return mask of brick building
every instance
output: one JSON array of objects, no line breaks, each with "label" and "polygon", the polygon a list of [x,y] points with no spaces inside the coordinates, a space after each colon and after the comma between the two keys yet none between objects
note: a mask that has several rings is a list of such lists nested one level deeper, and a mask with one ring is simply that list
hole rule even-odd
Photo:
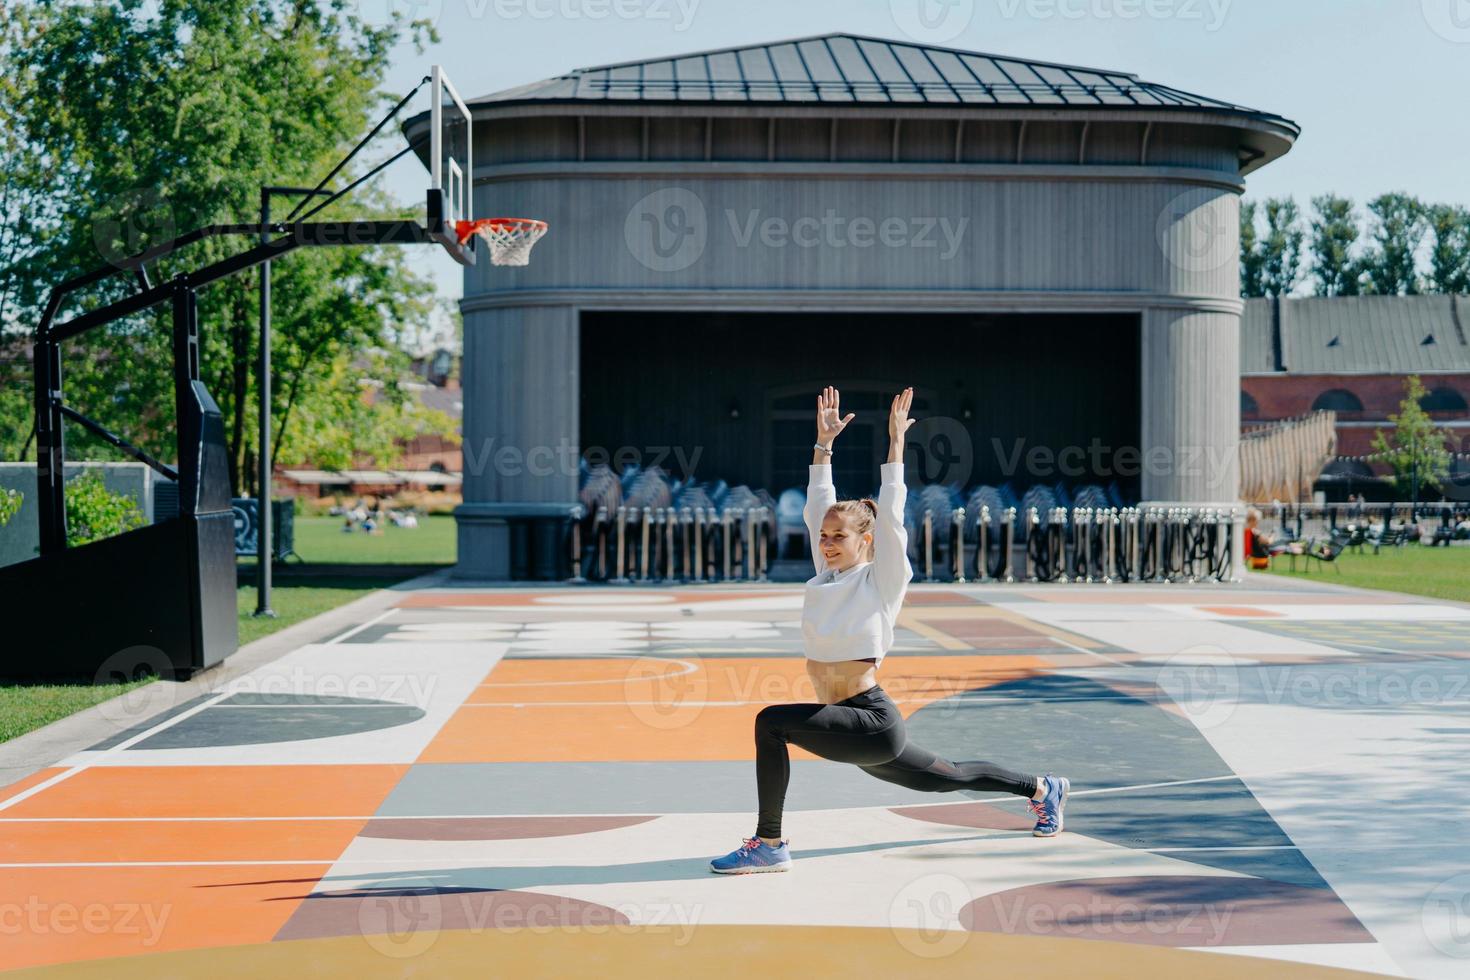
[{"label": "brick building", "polygon": [[[1392,428],[1387,415],[1398,411],[1407,375],[1418,374],[1429,393],[1421,404],[1449,435],[1455,452],[1470,453],[1470,348],[1465,332],[1470,321],[1470,296],[1361,296],[1246,300],[1241,326],[1241,423],[1244,428],[1325,408],[1337,413],[1337,461],[1329,465],[1317,487],[1334,500],[1356,491],[1372,499],[1386,499],[1394,493],[1384,478],[1391,472],[1386,465],[1356,458],[1369,454],[1375,430]],[[1450,477],[1458,484],[1470,483],[1470,464],[1457,457]]]}]

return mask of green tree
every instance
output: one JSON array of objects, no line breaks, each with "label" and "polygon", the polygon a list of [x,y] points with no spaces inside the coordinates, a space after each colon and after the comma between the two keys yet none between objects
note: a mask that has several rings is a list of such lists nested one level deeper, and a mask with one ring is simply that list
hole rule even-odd
[{"label": "green tree", "polygon": [[0,528],[4,527],[18,512],[24,500],[24,495],[21,491],[13,489],[0,490]]},{"label": "green tree", "polygon": [[107,490],[101,473],[92,470],[70,480],[67,485],[66,498],[67,540],[69,546],[77,546],[110,537],[145,526],[148,522],[137,502],[132,496]]},{"label": "green tree", "polygon": [[[7,251],[0,240],[0,296],[10,296],[14,322],[33,327],[52,284],[204,224],[255,220],[260,184],[315,184],[391,104],[380,90],[392,47],[407,34],[419,41],[433,32],[398,19],[384,26],[366,23],[348,0],[116,0],[109,2],[25,5],[11,9],[0,51],[12,110],[1,116],[19,195],[37,192],[58,208],[37,210]],[[273,363],[277,375],[272,404],[278,460],[290,458],[302,414],[331,419],[342,394],[316,382],[331,376],[355,394],[408,368],[401,340],[424,322],[432,299],[430,283],[410,273],[399,247],[302,249],[273,264]],[[90,333],[66,350],[67,401],[98,421],[165,460],[173,457],[173,405],[168,310],[161,308]],[[255,275],[236,275],[201,291],[202,376],[224,413],[232,487],[237,494],[252,487],[257,395],[253,378],[258,328]],[[154,281],[243,250],[250,240],[208,239],[156,263]],[[365,190],[318,217],[409,217],[415,212]],[[121,275],[80,297],[67,314],[122,296],[135,286]],[[67,441],[98,459],[118,455],[73,425]],[[396,446],[373,444],[381,466],[391,462]],[[365,362],[355,354],[370,347],[389,353]],[[7,418],[0,433],[30,427]],[[389,151],[380,144],[363,155],[380,159]],[[416,423],[435,426],[444,420],[420,414]]]},{"label": "green tree", "polygon": [[1261,245],[1263,254],[1262,283],[1264,296],[1281,296],[1290,294],[1300,280],[1300,266],[1305,235],[1301,227],[1299,210],[1294,200],[1289,197],[1267,199],[1266,210],[1267,234]]},{"label": "green tree", "polygon": [[304,389],[298,396],[299,407],[292,419],[291,441],[277,458],[285,462],[308,462],[329,470],[347,469],[362,461],[391,459],[397,452],[399,443],[424,432],[451,432],[455,421],[445,413],[424,407],[404,384],[405,374],[388,368],[385,362],[399,358],[400,352],[379,349],[360,354],[358,364],[339,360],[323,372],[297,375]]},{"label": "green tree", "polygon": [[1366,292],[1388,295],[1413,295],[1419,292],[1416,257],[1428,227],[1423,205],[1413,196],[1398,192],[1381,195],[1369,202],[1368,208],[1374,219],[1371,245],[1362,262]]},{"label": "green tree", "polygon": [[1436,205],[1429,209],[1428,221],[1433,238],[1426,289],[1432,292],[1450,294],[1470,294],[1470,210],[1460,206]]},{"label": "green tree", "polygon": [[33,444],[32,374],[29,359],[25,355],[23,338],[17,336],[6,338],[0,330],[0,461],[20,461],[26,459]]},{"label": "green tree", "polygon": [[1313,290],[1318,296],[1358,295],[1360,268],[1352,252],[1360,233],[1351,200],[1331,194],[1313,197],[1312,204],[1315,213],[1310,225],[1309,251],[1312,259]]},{"label": "green tree", "polygon": [[25,355],[28,327],[18,319],[16,277],[5,272],[33,247],[34,229],[53,211],[56,205],[45,192],[44,182],[28,171],[34,162],[21,141],[18,111],[21,107],[20,92],[30,87],[16,53],[21,37],[22,14],[5,9],[5,4],[0,0],[0,460],[15,461],[25,459],[32,435],[33,410],[30,391],[30,363]]},{"label": "green tree", "polygon": [[1448,434],[1435,426],[1419,402],[1428,393],[1418,375],[1411,375],[1405,379],[1405,397],[1400,401],[1399,412],[1388,414],[1388,420],[1395,426],[1387,436],[1381,428],[1374,433],[1372,450],[1392,466],[1396,485],[1403,496],[1408,496],[1428,484],[1440,485],[1448,473],[1450,459]]},{"label": "green tree", "polygon": [[1242,200],[1240,207],[1240,248],[1241,296],[1247,298],[1266,296],[1263,280],[1264,259],[1257,227],[1258,206],[1254,201]]},{"label": "green tree", "polygon": [[1299,209],[1292,197],[1267,199],[1264,204],[1266,236],[1260,237],[1257,227],[1259,208],[1256,202],[1244,201],[1241,206],[1241,265],[1242,295],[1246,297],[1279,296],[1291,294],[1300,278],[1300,269],[1305,235],[1300,223]]}]

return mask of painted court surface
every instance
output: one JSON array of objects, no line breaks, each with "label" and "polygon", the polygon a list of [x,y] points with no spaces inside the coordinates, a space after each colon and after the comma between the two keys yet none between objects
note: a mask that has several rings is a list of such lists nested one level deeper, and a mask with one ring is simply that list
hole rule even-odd
[{"label": "painted court surface", "polygon": [[1470,606],[1255,578],[1241,586],[912,586],[879,681],[905,714],[910,738],[954,760],[989,759],[1019,770],[1069,775],[1074,791],[1061,838],[1036,840],[1022,800],[975,793],[915,793],[794,749],[785,828],[796,862],[790,873],[725,877],[707,866],[754,830],[753,718],[763,704],[813,699],[800,654],[800,586],[592,590],[435,589],[404,593],[395,608],[150,718],[118,706],[115,735],[0,792],[0,966],[40,976],[519,975],[593,969],[603,975],[973,975],[1016,968],[1031,975],[1320,976],[1350,969],[1397,976],[1466,977],[1470,965]]}]

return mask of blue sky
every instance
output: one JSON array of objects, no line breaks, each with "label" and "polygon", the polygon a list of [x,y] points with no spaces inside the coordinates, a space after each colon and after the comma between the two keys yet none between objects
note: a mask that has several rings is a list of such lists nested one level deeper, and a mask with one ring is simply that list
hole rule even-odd
[{"label": "blue sky", "polygon": [[[1464,125],[1464,101],[1470,89],[1470,0],[825,0],[356,0],[363,17],[380,20],[394,10],[434,21],[442,40],[419,53],[407,42],[396,49],[388,89],[407,92],[433,63],[442,63],[466,99],[548,77],[580,67],[835,31],[844,31],[1133,72],[1142,78],[1284,115],[1302,125],[1303,135],[1289,155],[1248,178],[1248,198],[1293,194],[1304,208],[1312,195],[1332,191],[1363,201],[1383,191],[1405,190],[1428,200],[1470,203],[1470,126]],[[459,297],[461,270],[436,250],[414,250],[414,267],[434,277],[444,297]],[[416,160],[406,159],[384,173],[384,186],[403,200],[420,201],[427,178]]]}]

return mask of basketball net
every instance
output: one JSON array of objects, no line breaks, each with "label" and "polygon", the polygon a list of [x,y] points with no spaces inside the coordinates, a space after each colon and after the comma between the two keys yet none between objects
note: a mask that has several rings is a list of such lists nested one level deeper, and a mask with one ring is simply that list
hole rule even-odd
[{"label": "basketball net", "polygon": [[477,234],[488,243],[491,263],[497,265],[522,266],[528,265],[531,248],[548,230],[547,222],[535,219],[498,217],[456,222],[456,234],[461,245]]}]

